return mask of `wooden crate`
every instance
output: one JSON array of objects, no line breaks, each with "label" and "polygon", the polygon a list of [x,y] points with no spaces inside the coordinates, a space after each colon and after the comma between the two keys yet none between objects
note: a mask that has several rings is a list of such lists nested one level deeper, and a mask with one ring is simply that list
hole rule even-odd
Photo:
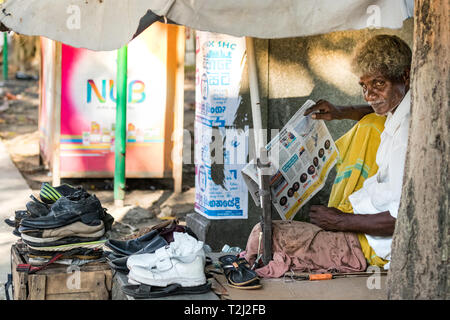
[{"label": "wooden crate", "polygon": [[11,247],[11,269],[13,284],[13,300],[107,300],[111,299],[112,280],[112,271],[107,263],[92,263],[79,267],[79,272],[76,276],[69,271],[68,266],[53,264],[44,269],[33,274],[29,274],[22,272],[17,272],[16,268],[18,264],[27,263],[25,258],[20,252],[20,244],[16,244]]}]

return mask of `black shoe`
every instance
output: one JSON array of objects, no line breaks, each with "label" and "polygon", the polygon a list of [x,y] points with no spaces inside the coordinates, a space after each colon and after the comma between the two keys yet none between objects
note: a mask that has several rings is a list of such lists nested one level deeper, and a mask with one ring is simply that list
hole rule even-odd
[{"label": "black shoe", "polygon": [[106,242],[105,245],[116,253],[117,253],[129,256],[129,255],[141,253],[150,253],[161,247],[169,244],[164,238],[160,236],[158,230],[153,230],[149,232],[138,238],[130,240],[117,240],[111,239]]},{"label": "black shoe", "polygon": [[80,200],[73,200],[74,196],[63,197],[59,198],[52,206],[48,215],[35,218],[24,218],[21,222],[22,226],[39,228],[42,229],[51,229],[61,227],[75,222],[80,221],[86,224],[90,224],[95,220],[103,220],[105,217],[105,213],[98,198],[94,195],[85,197],[83,195]]},{"label": "black shoe", "polygon": [[20,223],[22,219],[29,216],[29,214],[27,210],[16,210],[15,213],[14,219],[9,218],[4,220],[5,223],[9,226],[14,228],[13,233],[15,235],[20,237],[21,235],[20,231],[19,230]]},{"label": "black shoe", "polygon": [[35,217],[46,216],[50,211],[50,209],[48,205],[42,202],[37,199],[32,195],[30,195],[31,200],[33,201],[29,201],[26,205],[27,210],[29,213],[31,217]]},{"label": "black shoe", "polygon": [[52,204],[57,201],[60,197],[64,196],[66,197],[75,194],[75,193],[80,191],[88,193],[81,187],[76,188],[67,184],[63,184],[57,187],[53,187],[48,183],[43,183],[41,187],[39,195],[41,200],[45,203],[48,204]]}]

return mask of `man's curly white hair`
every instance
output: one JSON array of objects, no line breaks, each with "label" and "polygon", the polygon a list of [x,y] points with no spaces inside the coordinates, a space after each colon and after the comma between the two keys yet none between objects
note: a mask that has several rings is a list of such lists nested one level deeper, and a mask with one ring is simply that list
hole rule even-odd
[{"label": "man's curly white hair", "polygon": [[392,81],[400,81],[407,70],[409,71],[411,66],[412,53],[410,48],[403,40],[396,36],[392,35],[378,35],[373,37],[355,49],[352,61],[352,70],[357,76],[368,75],[373,75],[379,72],[388,79]]}]

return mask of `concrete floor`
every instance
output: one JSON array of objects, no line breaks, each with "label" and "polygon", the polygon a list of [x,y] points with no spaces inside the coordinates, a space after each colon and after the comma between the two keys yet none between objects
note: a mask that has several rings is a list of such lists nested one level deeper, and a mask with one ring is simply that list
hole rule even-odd
[{"label": "concrete floor", "polygon": [[10,250],[11,246],[18,238],[12,234],[13,229],[4,223],[4,219],[8,218],[13,215],[15,210],[25,209],[25,205],[29,200],[29,196],[33,193],[20,173],[11,160],[9,155],[2,141],[0,139],[0,225],[0,300],[5,300],[5,294],[4,285],[7,280],[7,276],[10,271]]}]

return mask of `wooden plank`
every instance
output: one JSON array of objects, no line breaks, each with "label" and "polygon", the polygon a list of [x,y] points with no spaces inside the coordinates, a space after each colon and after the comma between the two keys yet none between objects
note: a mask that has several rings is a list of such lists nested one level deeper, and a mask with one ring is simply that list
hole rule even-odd
[{"label": "wooden plank", "polygon": [[16,270],[17,265],[25,262],[18,252],[16,247],[14,244],[11,248],[11,270],[13,281],[13,300],[27,300],[27,283],[28,279],[24,273],[18,272]]},{"label": "wooden plank", "polygon": [[82,300],[86,299],[93,300],[108,300],[110,296],[110,290],[107,289],[112,287],[112,277],[111,272],[105,271],[100,271],[86,272],[82,271],[77,273],[61,273],[48,275],[46,290],[46,300],[59,299],[61,298],[58,296],[64,295],[68,299],[73,299]]},{"label": "wooden plank", "polygon": [[47,277],[48,276],[44,275],[33,274],[28,276],[29,294],[28,300],[45,300],[46,290],[46,281]]}]

